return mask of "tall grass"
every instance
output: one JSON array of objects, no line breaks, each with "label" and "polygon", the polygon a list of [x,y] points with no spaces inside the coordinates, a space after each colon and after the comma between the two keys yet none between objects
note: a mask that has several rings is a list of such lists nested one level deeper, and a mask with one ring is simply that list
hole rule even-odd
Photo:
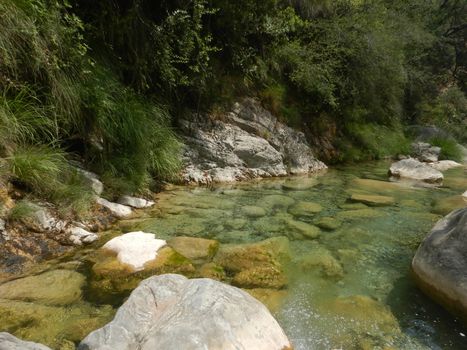
[{"label": "tall grass", "polygon": [[155,103],[148,100],[144,100],[131,90],[122,86],[111,72],[100,67],[96,67],[92,75],[94,80],[89,81],[86,104],[89,115],[89,130],[97,139],[102,140],[104,151],[90,155],[99,173],[105,173],[108,178],[115,178],[112,183],[119,187],[122,182],[116,179],[126,180],[127,184],[123,190],[133,192],[138,190],[145,186],[151,177],[167,180],[174,179],[180,168],[180,144],[178,140],[170,126],[170,119],[166,111]]}]

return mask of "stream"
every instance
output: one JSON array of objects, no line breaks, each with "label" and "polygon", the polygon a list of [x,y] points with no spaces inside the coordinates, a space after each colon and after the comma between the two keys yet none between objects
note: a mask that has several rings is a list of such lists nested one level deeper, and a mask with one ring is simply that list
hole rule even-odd
[{"label": "stream", "polygon": [[[276,236],[288,236],[291,256],[285,267],[288,283],[287,287],[278,291],[269,291],[264,301],[285,331],[296,350],[323,349],[467,349],[467,330],[460,322],[426,297],[416,288],[410,277],[410,262],[418,245],[437,220],[459,202],[455,198],[467,188],[463,167],[445,172],[444,186],[437,188],[421,187],[407,182],[389,182],[387,176],[388,162],[382,161],[352,166],[342,166],[314,176],[260,180],[244,183],[210,187],[172,187],[158,195],[157,205],[134,219],[121,221],[116,228],[108,232],[93,246],[80,249],[72,254],[34,267],[29,274],[58,269],[77,271],[86,277],[81,287],[84,292],[79,299],[68,303],[44,305],[26,301],[5,303],[0,302],[0,330],[6,330],[19,337],[43,343],[57,349],[70,349],[90,331],[108,322],[126,295],[110,295],[106,298],[102,289],[97,297],[89,286],[92,274],[89,256],[108,239],[122,233],[140,230],[155,233],[157,238],[166,239],[176,236],[187,236],[217,239],[221,245],[256,242]],[[319,227],[319,236],[313,239],[294,233],[290,225],[291,219]],[[392,200],[378,206],[366,205],[364,200],[349,201],[350,195],[388,197]],[[312,203],[312,214],[301,209],[296,203]]]}]

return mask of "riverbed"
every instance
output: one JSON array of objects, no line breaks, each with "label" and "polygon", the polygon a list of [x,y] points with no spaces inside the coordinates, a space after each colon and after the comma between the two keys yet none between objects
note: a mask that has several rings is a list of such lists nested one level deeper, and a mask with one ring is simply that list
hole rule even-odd
[{"label": "riverbed", "polygon": [[[138,218],[122,221],[93,246],[85,248],[65,257],[34,267],[29,274],[58,269],[76,271],[85,276],[79,300],[59,305],[37,305],[25,302],[0,306],[0,328],[21,337],[63,349],[72,348],[88,331],[101,326],[110,319],[126,295],[105,295],[105,289],[96,294],[89,284],[92,278],[90,254],[108,239],[122,233],[139,230],[155,233],[157,238],[166,239],[176,236],[202,237],[218,240],[221,245],[257,242],[273,237],[286,236],[290,246],[290,259],[284,268],[288,281],[287,287],[269,294],[264,301],[283,328],[297,350],[316,349],[465,349],[467,345],[467,331],[459,321],[425,297],[415,286],[410,277],[410,263],[417,246],[437,220],[459,202],[457,196],[467,188],[467,182],[463,168],[446,171],[444,185],[438,188],[407,182],[389,182],[387,175],[388,163],[383,161],[352,166],[343,166],[310,176],[260,180],[232,185],[205,187],[184,187],[172,186],[159,195],[156,207],[141,213]],[[314,227],[317,233],[313,237],[298,234],[291,227],[291,222],[302,222]],[[15,308],[27,310],[29,304],[31,312],[15,313]]]}]

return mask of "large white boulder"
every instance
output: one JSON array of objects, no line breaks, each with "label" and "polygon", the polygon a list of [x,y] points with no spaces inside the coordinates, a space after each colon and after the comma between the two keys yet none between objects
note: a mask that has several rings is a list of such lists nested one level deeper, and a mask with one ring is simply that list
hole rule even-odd
[{"label": "large white boulder", "polygon": [[277,322],[264,305],[242,290],[210,279],[188,279],[179,275],[161,275],[146,279],[134,290],[126,302],[120,308],[112,322],[88,335],[79,345],[78,350],[142,350],[165,349],[201,350],[279,350],[292,349],[289,340]]},{"label": "large white boulder", "polygon": [[117,254],[117,259],[122,263],[129,265],[134,268],[135,271],[139,271],[144,269],[144,264],[148,262],[156,259],[158,250],[166,245],[166,241],[162,240],[156,239],[154,234],[139,231],[137,232],[131,232],[114,238],[107,242],[102,248],[113,252]]},{"label": "large white boulder", "polygon": [[412,158],[408,158],[399,161],[392,164],[389,170],[389,174],[394,177],[398,178],[402,178],[416,180],[425,182],[430,183],[441,183],[444,178],[442,173],[426,164]]},{"label": "large white boulder", "polygon": [[433,168],[442,172],[453,168],[460,167],[463,165],[461,164],[451,160],[441,160],[443,161],[433,162],[428,164]]}]

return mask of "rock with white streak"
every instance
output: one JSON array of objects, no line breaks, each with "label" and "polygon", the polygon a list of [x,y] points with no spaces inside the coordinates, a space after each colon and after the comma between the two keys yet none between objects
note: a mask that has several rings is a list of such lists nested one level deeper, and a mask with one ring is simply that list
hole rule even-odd
[{"label": "rock with white streak", "polygon": [[5,332],[0,332],[0,350],[51,350],[50,348],[44,345],[19,339],[10,334]]},{"label": "rock with white streak", "polygon": [[69,238],[72,243],[76,245],[88,244],[92,243],[98,239],[98,236],[94,233],[88,231],[81,227],[73,226],[72,226],[68,229],[68,233],[70,234]]},{"label": "rock with white streak", "polygon": [[463,165],[461,164],[451,160],[443,160],[441,161],[429,163],[430,166],[435,169],[442,172],[453,168],[460,167]]},{"label": "rock with white streak", "polygon": [[125,195],[126,196],[121,196],[118,201],[118,203],[124,205],[139,209],[147,208],[152,207],[155,203],[155,202],[144,199]]},{"label": "rock with white streak", "polygon": [[117,254],[117,258],[120,262],[131,266],[136,271],[144,270],[144,266],[147,262],[155,260],[157,256],[157,251],[166,245],[166,241],[162,240],[156,239],[154,234],[139,231],[135,232],[131,232],[114,238],[107,242],[102,248],[113,252]]},{"label": "rock with white streak", "polygon": [[232,350],[282,350],[291,349],[291,344],[282,329],[264,305],[242,290],[210,279],[188,279],[179,275],[161,275],[146,279],[134,290],[126,302],[120,308],[112,322],[88,335],[79,345],[78,350],[129,350],[172,349],[195,350],[215,349]]},{"label": "rock with white streak", "polygon": [[402,178],[416,180],[431,183],[437,184],[442,182],[444,178],[442,173],[426,164],[412,158],[401,160],[392,164],[389,170],[390,175],[396,178]]},{"label": "rock with white streak", "polygon": [[132,213],[132,209],[129,207],[125,205],[120,204],[111,202],[103,198],[98,197],[96,200],[97,203],[106,208],[115,216],[118,218],[124,218],[130,216]]}]

